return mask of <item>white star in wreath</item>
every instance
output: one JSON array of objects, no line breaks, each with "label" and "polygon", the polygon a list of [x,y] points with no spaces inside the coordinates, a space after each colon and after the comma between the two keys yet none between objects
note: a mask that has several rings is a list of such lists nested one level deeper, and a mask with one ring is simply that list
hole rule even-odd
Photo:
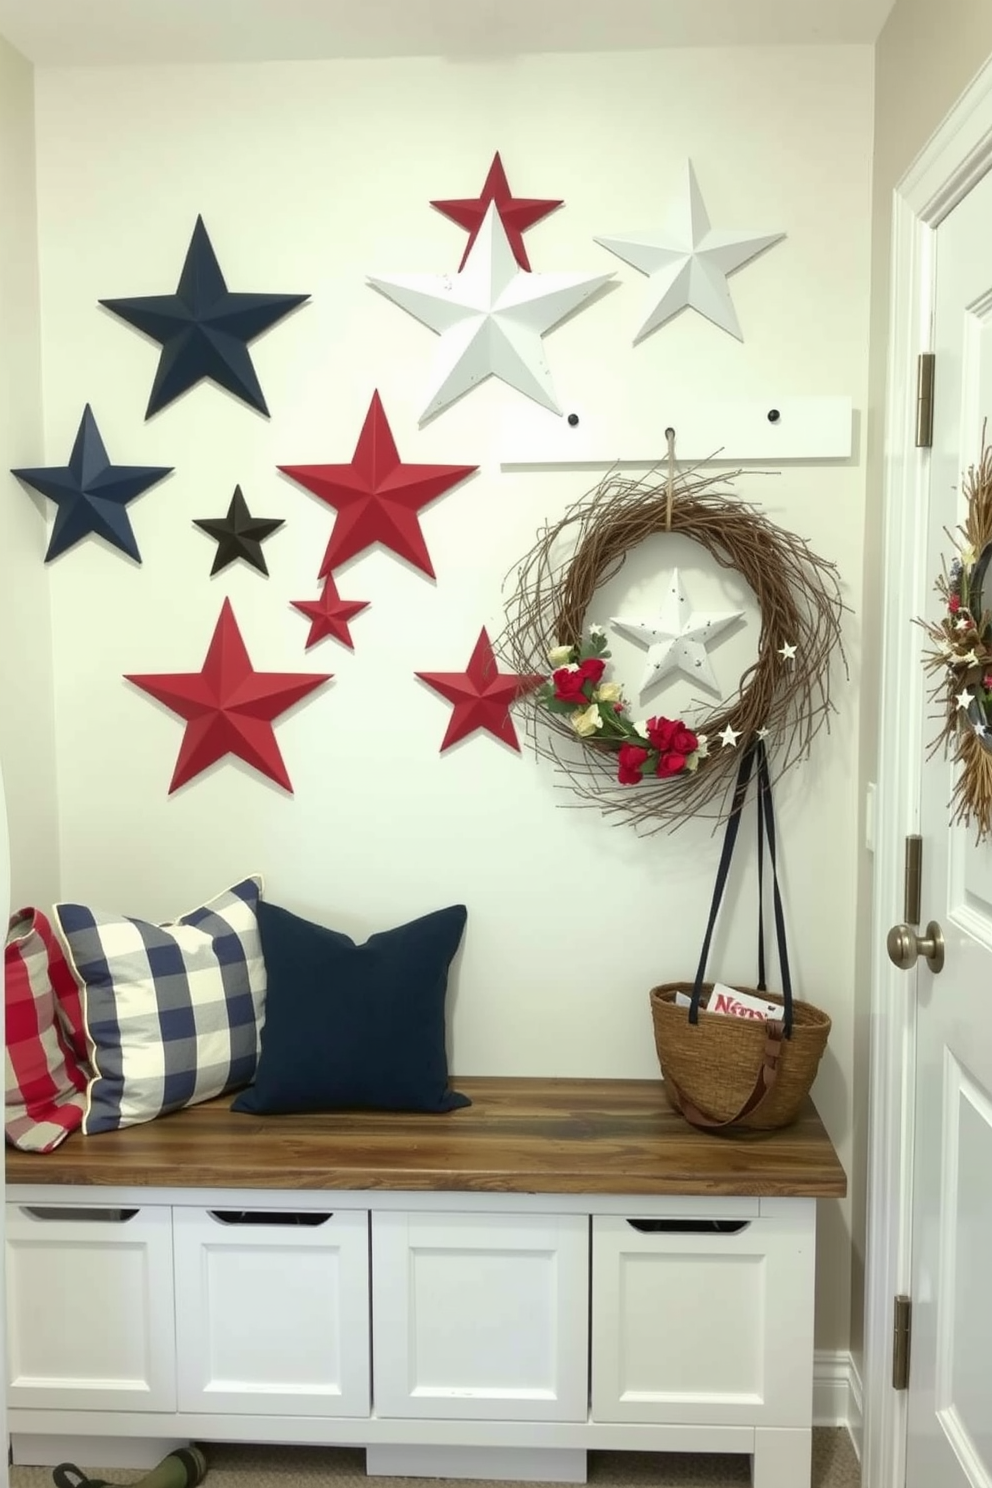
[{"label": "white star in wreath", "polygon": [[491,204],[462,271],[453,275],[411,274],[388,277],[370,277],[367,282],[440,336],[433,388],[420,420],[422,424],[492,375],[556,413],[560,413],[541,338],[615,276],[611,273],[596,275],[523,272],[517,264],[496,206]]},{"label": "white star in wreath", "polygon": [[653,685],[672,672],[681,672],[719,695],[720,690],[706,648],[708,642],[741,617],[742,612],[702,613],[690,609],[678,569],[675,568],[661,612],[654,621],[614,617],[611,621],[613,627],[648,647],[647,664],[639,688],[642,695]]},{"label": "white star in wreath", "polygon": [[956,696],[956,702],[959,709],[967,710],[970,706],[973,700],[972,695],[967,691],[961,691]]},{"label": "white star in wreath", "polygon": [[769,737],[770,731],[767,727],[763,727],[757,730],[757,736],[758,740],[764,742]]},{"label": "white star in wreath", "polygon": [[795,660],[796,656],[797,648],[796,644],[784,643],[778,650],[778,654],[782,657],[784,661],[788,661]]},{"label": "white star in wreath", "polygon": [[735,730],[729,725],[719,735],[723,747],[736,747],[740,735],[740,731]]}]

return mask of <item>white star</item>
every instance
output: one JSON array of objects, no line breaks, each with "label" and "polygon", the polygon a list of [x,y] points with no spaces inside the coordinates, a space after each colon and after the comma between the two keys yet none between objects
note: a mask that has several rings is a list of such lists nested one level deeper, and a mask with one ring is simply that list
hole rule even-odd
[{"label": "white star", "polygon": [[769,736],[770,730],[766,727],[761,727],[757,732],[757,737],[759,741],[765,741]]},{"label": "white star", "polygon": [[383,278],[370,276],[367,282],[441,336],[431,394],[420,421],[421,425],[489,376],[495,376],[554,412],[560,413],[541,337],[615,275],[547,274],[521,271],[517,265],[495,203],[490,205],[463,271],[453,275],[412,274]]},{"label": "white star", "polygon": [[956,694],[956,701],[958,709],[963,709],[967,710],[970,706],[973,700],[972,695],[967,691],[963,691]]},{"label": "white star", "polygon": [[969,666],[975,666],[979,665],[979,659],[973,648],[969,653],[962,658],[960,658],[962,664]]},{"label": "white star", "polygon": [[967,630],[970,624],[969,619],[962,617],[955,622],[955,629],[959,631]]},{"label": "white star", "polygon": [[634,339],[635,344],[688,305],[740,340],[744,340],[727,283],[727,276],[766,248],[784,238],[785,233],[757,234],[712,230],[691,162],[688,166],[688,196],[673,206],[664,230],[594,240],[649,277],[648,312]]},{"label": "white star", "polygon": [[738,739],[740,735],[740,731],[736,731],[729,724],[719,735],[723,747],[735,747]]},{"label": "white star", "polygon": [[707,642],[713,639],[728,625],[740,618],[741,611],[715,614],[691,612],[678,571],[675,568],[661,612],[654,621],[613,617],[611,623],[615,628],[648,647],[647,663],[639,690],[641,694],[671,672],[681,672],[715,692],[720,692],[706,648]]},{"label": "white star", "polygon": [[778,654],[786,661],[794,660],[796,656],[797,645],[786,643],[778,649]]}]

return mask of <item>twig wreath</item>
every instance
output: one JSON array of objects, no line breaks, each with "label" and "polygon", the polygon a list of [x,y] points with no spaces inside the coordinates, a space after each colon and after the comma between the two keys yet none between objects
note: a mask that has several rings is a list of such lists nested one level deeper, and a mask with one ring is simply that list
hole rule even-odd
[{"label": "twig wreath", "polygon": [[[694,815],[723,819],[737,772],[740,749],[759,736],[775,748],[777,776],[804,758],[831,713],[830,672],[834,649],[843,657],[840,623],[844,608],[835,566],[812,552],[803,539],[774,525],[767,516],[726,489],[743,471],[727,475],[675,468],[674,432],[668,429],[668,479],[624,477],[615,471],[573,504],[562,519],[542,530],[534,547],[516,567],[516,588],[506,604],[507,624],[497,644],[501,656],[519,673],[554,672],[544,686],[520,701],[531,746],[565,773],[580,802],[649,832],[675,827]],[[751,587],[761,616],[756,661],[742,674],[736,691],[710,716],[692,721],[654,717],[636,723],[618,685],[604,680],[609,653],[603,627],[587,623],[599,588],[620,571],[626,558],[647,536],[676,533],[698,542],[721,567],[738,572]],[[557,739],[584,746],[563,753]]]},{"label": "twig wreath", "polygon": [[992,556],[992,449],[985,444],[984,432],[980,464],[968,468],[962,488],[968,506],[965,521],[956,533],[946,534],[959,552],[934,586],[942,601],[944,613],[939,621],[918,620],[934,645],[924,653],[924,668],[938,678],[928,697],[938,706],[943,725],[931,748],[929,758],[943,746],[945,754],[953,747],[955,764],[960,766],[950,805],[954,824],[974,825],[979,843],[992,833],[992,617],[983,592]]}]

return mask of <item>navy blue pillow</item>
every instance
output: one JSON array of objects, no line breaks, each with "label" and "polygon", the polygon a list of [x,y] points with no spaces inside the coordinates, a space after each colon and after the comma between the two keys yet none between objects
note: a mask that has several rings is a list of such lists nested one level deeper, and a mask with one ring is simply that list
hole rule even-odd
[{"label": "navy blue pillow", "polygon": [[465,1096],[449,1089],[445,1039],[445,1001],[449,966],[459,946],[467,918],[465,906],[451,906],[356,944],[347,936],[308,921],[262,899],[257,909],[267,980],[265,1016],[255,1082],[231,1104],[234,1111],[264,1114],[350,1109],[444,1112],[472,1104]]}]

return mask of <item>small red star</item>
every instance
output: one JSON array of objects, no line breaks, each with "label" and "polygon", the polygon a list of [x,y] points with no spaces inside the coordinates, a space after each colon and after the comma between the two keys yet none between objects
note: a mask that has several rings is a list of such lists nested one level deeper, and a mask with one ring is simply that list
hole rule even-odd
[{"label": "small red star", "polygon": [[524,271],[531,270],[522,234],[562,204],[561,200],[518,198],[512,196],[499,152],[494,157],[479,198],[438,200],[430,204],[470,233],[459,268],[463,270],[490,203],[495,203],[516,261]]},{"label": "small red star", "polygon": [[126,678],[186,720],[186,728],[170,787],[170,794],[225,755],[233,754],[292,793],[292,788],[272,727],[273,720],[314,689],[331,679],[329,674],[259,673],[254,671],[229,600],[225,599],[201,672],[185,674],[130,674]]},{"label": "small red star", "polygon": [[454,705],[441,746],[441,752],[476,730],[484,729],[519,752],[519,743],[508,709],[514,701],[540,685],[545,679],[541,676],[498,673],[497,663],[487,631],[482,628],[466,671],[458,673],[420,672],[414,674]]},{"label": "small red star", "polygon": [[318,577],[322,577],[378,542],[434,578],[434,571],[417,515],[423,507],[479,469],[475,466],[402,464],[377,390],[373,396],[350,464],[277,467],[338,512]]},{"label": "small red star", "polygon": [[320,598],[312,601],[291,601],[292,606],[309,618],[311,625],[305,649],[309,649],[319,641],[329,636],[354,649],[349,627],[350,620],[367,607],[370,602],[340,599],[332,573],[328,574],[324,582]]}]

